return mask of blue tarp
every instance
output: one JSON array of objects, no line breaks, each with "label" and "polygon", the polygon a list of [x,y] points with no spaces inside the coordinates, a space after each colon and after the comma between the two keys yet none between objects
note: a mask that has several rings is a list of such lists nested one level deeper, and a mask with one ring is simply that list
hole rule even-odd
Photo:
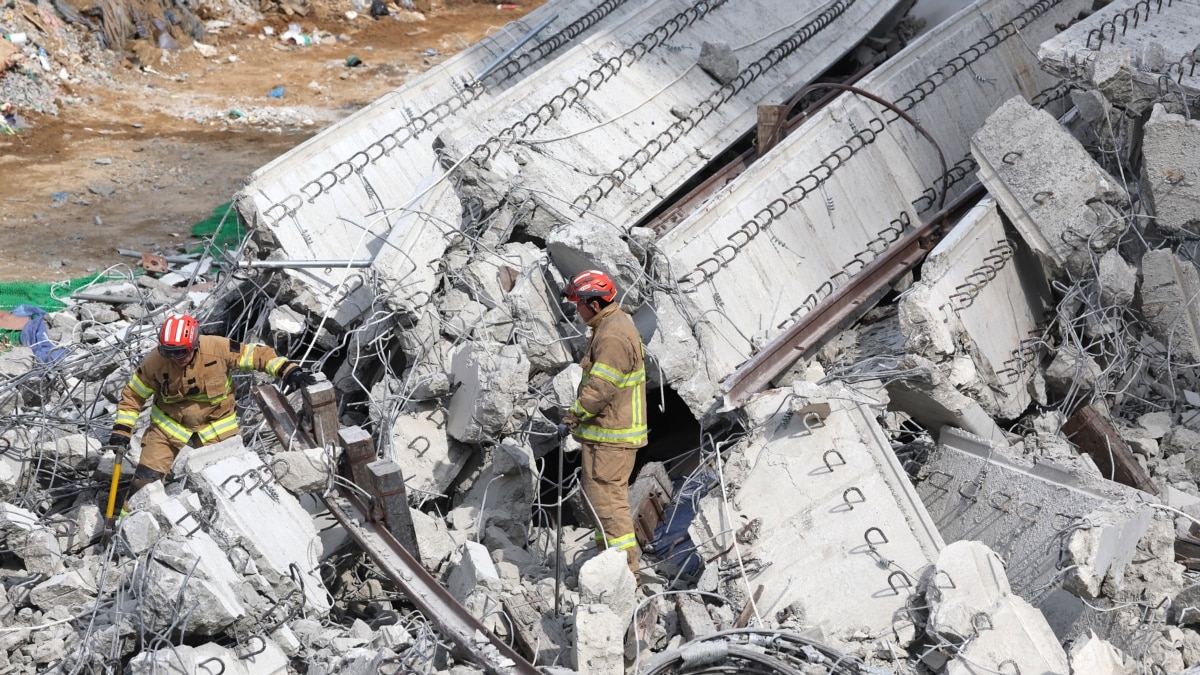
[{"label": "blue tarp", "polygon": [[688,529],[695,516],[700,499],[706,495],[711,485],[715,484],[716,476],[709,474],[698,474],[690,477],[676,488],[675,498],[656,529],[649,550],[663,561],[677,568],[681,577],[693,577],[699,570],[701,561],[688,534]]},{"label": "blue tarp", "polygon": [[65,348],[56,347],[49,339],[44,317],[46,313],[44,309],[31,305],[19,305],[10,312],[15,316],[22,317],[29,317],[29,321],[21,331],[20,343],[31,348],[38,359],[46,363],[53,363],[65,357],[68,352]]}]

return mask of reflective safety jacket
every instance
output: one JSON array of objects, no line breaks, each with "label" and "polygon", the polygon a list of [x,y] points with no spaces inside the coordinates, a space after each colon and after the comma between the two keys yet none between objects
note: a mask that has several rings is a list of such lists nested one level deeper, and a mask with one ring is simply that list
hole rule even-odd
[{"label": "reflective safety jacket", "polygon": [[149,399],[154,398],[151,420],[169,436],[184,445],[196,433],[204,445],[233,437],[238,431],[231,371],[261,371],[278,378],[285,376],[298,365],[279,355],[271,348],[263,345],[243,344],[224,337],[202,335],[194,357],[188,365],[181,367],[154,351],[147,355],[124,388],[114,421],[113,434],[131,436],[141,410]]},{"label": "reflective safety jacket", "polygon": [[648,431],[646,412],[646,379],[641,338],[631,318],[615,303],[604,308],[588,322],[592,332],[580,365],[584,371],[577,395],[564,420],[577,440],[625,448],[639,448],[647,445]]}]

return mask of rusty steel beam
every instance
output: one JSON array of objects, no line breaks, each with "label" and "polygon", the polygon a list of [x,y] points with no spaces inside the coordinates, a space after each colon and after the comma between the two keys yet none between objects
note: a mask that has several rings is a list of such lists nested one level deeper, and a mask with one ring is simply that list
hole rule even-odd
[{"label": "rusty steel beam", "polygon": [[[406,597],[457,646],[459,655],[473,661],[490,675],[539,675],[537,669],[496,636],[457,602],[425,568],[399,542],[382,524],[371,521],[369,510],[350,489],[340,488],[338,492],[321,498],[330,512],[371,558],[403,591]],[[253,391],[266,420],[287,449],[294,443],[308,447],[316,446],[302,427],[294,409],[274,385],[256,386]],[[361,489],[369,492],[374,485],[361,485]]]},{"label": "rusty steel beam", "polygon": [[339,493],[322,498],[330,512],[380,568],[401,587],[408,599],[421,610],[460,651],[490,675],[539,675],[539,671],[514,650],[498,638],[458,603],[418,561],[413,558],[387,530],[367,520],[365,508],[350,491],[342,488]]},{"label": "rusty steel beam", "polygon": [[1063,434],[1084,452],[1089,455],[1105,477],[1154,495],[1160,492],[1134,455],[1131,450],[1107,418],[1089,405],[1082,408],[1069,418],[1063,428]]},{"label": "rusty steel beam", "polygon": [[904,236],[842,286],[828,296],[783,333],[735,370],[723,383],[725,406],[738,407],[753,394],[763,389],[784,370],[819,344],[826,336],[861,316],[889,287],[891,283],[918,263],[945,231],[946,224],[954,215],[964,211],[985,192],[979,183],[975,183],[956,199],[937,213],[926,223]]}]

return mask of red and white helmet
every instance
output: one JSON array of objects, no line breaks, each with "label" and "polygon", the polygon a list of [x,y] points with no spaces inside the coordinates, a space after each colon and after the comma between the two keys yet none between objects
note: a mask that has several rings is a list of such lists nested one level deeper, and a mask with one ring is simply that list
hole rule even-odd
[{"label": "red and white helmet", "polygon": [[196,349],[199,343],[199,326],[197,320],[189,314],[173,315],[167,318],[162,325],[159,332],[159,352],[169,358],[176,357]]},{"label": "red and white helmet", "polygon": [[573,302],[590,299],[600,299],[610,303],[616,297],[617,293],[616,285],[610,277],[602,271],[596,270],[586,270],[574,276],[564,289],[563,294],[568,301]]}]

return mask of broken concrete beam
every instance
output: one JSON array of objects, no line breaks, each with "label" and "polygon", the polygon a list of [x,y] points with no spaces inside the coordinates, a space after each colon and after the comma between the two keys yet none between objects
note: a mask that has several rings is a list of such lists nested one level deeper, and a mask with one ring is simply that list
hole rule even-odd
[{"label": "broken concrete beam", "polygon": [[971,153],[980,166],[979,177],[1025,240],[1055,277],[1067,273],[1077,277],[1090,275],[1093,256],[1112,248],[1125,228],[1122,214],[1129,204],[1128,194],[1096,162],[1079,143],[1047,112],[1034,108],[1020,95],[1003,103],[971,138]]},{"label": "broken concrete beam", "polygon": [[365,487],[376,499],[376,506],[381,512],[386,528],[392,535],[415,559],[420,560],[421,556],[408,504],[403,475],[400,465],[390,460],[378,460],[366,466],[370,481]]},{"label": "broken concrete beam", "polygon": [[462,346],[453,359],[452,380],[457,388],[450,401],[446,431],[453,439],[468,443],[478,443],[490,437],[497,437],[504,431],[518,428],[517,399],[525,394],[530,373],[530,364],[522,349],[515,345],[473,342]]},{"label": "broken concrete beam", "polygon": [[335,389],[331,383],[326,381],[320,381],[312,385],[302,388],[304,406],[312,425],[312,437],[316,444],[322,448],[337,445],[337,434],[340,428],[338,419]]},{"label": "broken concrete beam", "polygon": [[[787,607],[802,607],[807,626],[820,627],[828,635],[890,629],[895,612],[904,606],[916,579],[879,565],[879,556],[895,562],[903,570],[918,570],[934,559],[943,541],[900,466],[863,395],[837,383],[822,387],[800,381],[792,389],[772,390],[752,398],[744,408],[754,433],[732,451],[724,471],[727,490],[712,492],[701,499],[689,533],[706,565],[698,588],[723,594],[740,611],[756,586],[763,586],[762,602],[754,605],[757,618],[774,623]],[[795,413],[793,409],[826,402],[831,410],[826,417]]]},{"label": "broken concrete beam", "polygon": [[[1040,358],[1033,340],[1045,315],[1044,308],[1054,303],[1036,259],[1027,248],[1010,239],[993,199],[985,199],[965,215],[944,239],[930,252],[921,266],[921,279],[902,295],[899,305],[900,326],[905,338],[905,353],[923,356],[950,373],[963,373],[953,381],[956,388],[978,402],[991,417],[1015,419],[1033,402],[1031,382]],[[994,308],[1005,307],[1006,311],[999,316]]]},{"label": "broken concrete beam", "polygon": [[1062,536],[1063,529],[1086,526],[1088,516],[1114,504],[1128,504],[1124,520],[1112,523],[1111,532],[1099,533],[1104,546],[1092,548],[1096,576],[1118,581],[1125,571],[1121,561],[1128,561],[1149,525],[1151,508],[1143,503],[1144,493],[1091,475],[1070,471],[1050,462],[1031,463],[964,432],[947,428],[939,436],[939,444],[919,473],[916,488],[946,541],[975,540],[984,543],[1008,561],[1007,575],[1015,592],[1043,610],[1058,636],[1071,635],[1087,608],[1077,597],[1063,590],[1050,590],[1060,577],[1060,562],[1070,540]]},{"label": "broken concrete beam", "polygon": [[1157,496],[1158,490],[1146,472],[1134,457],[1129,447],[1109,421],[1090,405],[1082,408],[1069,418],[1063,428],[1063,433],[1085,453],[1090,456],[1103,475],[1111,479]]},{"label": "broken concrete beam", "polygon": [[1185,232],[1200,235],[1200,121],[1169,113],[1161,104],[1155,104],[1150,119],[1145,125],[1142,146],[1143,161],[1141,177],[1147,199],[1156,225],[1167,232]]},{"label": "broken concrete beam", "polygon": [[1167,346],[1168,351],[1174,359],[1190,363],[1200,360],[1200,311],[1195,300],[1200,291],[1200,274],[1193,262],[1167,249],[1147,251],[1142,258],[1142,282],[1139,293],[1144,317],[1150,325],[1152,333]]}]

